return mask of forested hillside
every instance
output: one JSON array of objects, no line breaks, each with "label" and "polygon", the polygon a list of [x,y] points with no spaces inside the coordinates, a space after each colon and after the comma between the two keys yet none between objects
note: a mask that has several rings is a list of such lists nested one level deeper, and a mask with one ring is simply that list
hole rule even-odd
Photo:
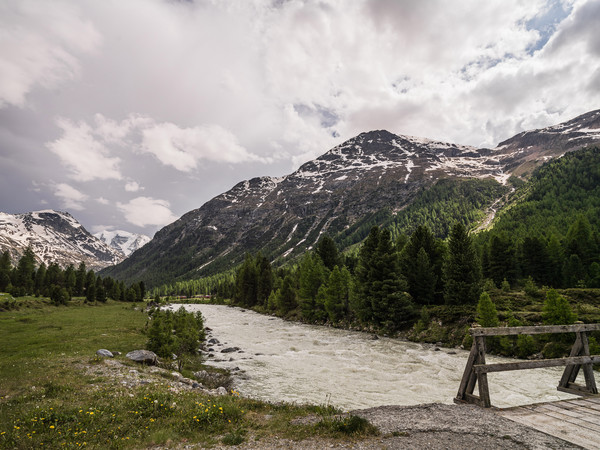
[{"label": "forested hillside", "polygon": [[[362,327],[394,331],[408,327],[416,321],[423,306],[447,305],[448,311],[465,306],[473,312],[482,292],[524,287],[530,292],[539,292],[541,286],[560,288],[600,287],[599,221],[600,191],[600,148],[590,148],[569,154],[547,164],[533,174],[530,180],[515,191],[499,214],[491,230],[479,233],[469,232],[460,218],[490,196],[506,193],[508,189],[490,180],[443,180],[395,217],[394,223],[387,227],[373,226],[356,253],[341,254],[334,238],[324,235],[314,249],[305,253],[297,264],[276,268],[261,254],[249,255],[236,273],[208,279],[204,282],[183,282],[159,290],[163,294],[208,293],[233,300],[237,304],[312,322],[358,324]],[[447,227],[451,230],[447,238],[441,239]]]}]

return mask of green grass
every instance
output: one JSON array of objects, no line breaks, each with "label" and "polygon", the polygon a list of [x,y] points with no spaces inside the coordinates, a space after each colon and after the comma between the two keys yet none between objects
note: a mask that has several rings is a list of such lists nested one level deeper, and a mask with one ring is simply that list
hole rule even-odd
[{"label": "green grass", "polygon": [[[22,449],[37,448],[78,448],[83,447],[109,449],[150,447],[154,445],[171,446],[184,443],[199,444],[204,448],[219,444],[235,445],[249,439],[255,440],[276,435],[284,438],[299,439],[316,436],[345,440],[374,434],[377,430],[353,416],[343,415],[331,408],[282,404],[271,404],[243,398],[234,392],[226,396],[214,397],[194,391],[174,392],[171,388],[172,378],[158,376],[152,384],[128,388],[101,370],[107,363],[95,356],[96,349],[103,348],[124,353],[114,358],[119,362],[149,376],[145,368],[129,361],[122,355],[134,349],[143,348],[146,338],[142,332],[147,321],[140,305],[114,302],[92,306],[78,300],[60,308],[43,299],[25,298],[16,300],[19,308],[0,311],[0,448]],[[318,418],[317,423],[299,424],[292,419],[314,414]]]}]

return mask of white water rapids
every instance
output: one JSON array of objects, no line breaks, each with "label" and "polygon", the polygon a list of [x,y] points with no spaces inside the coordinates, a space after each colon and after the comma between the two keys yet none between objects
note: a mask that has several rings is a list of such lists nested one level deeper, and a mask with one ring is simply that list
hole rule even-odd
[{"label": "white water rapids", "polygon": [[[203,304],[199,305],[184,305],[188,311],[202,311],[206,326],[212,329],[212,336],[221,342],[215,346],[214,358],[208,358],[207,363],[219,367],[232,369],[238,366],[244,373],[244,377],[236,378],[235,387],[245,396],[273,402],[284,401],[300,403],[329,404],[346,409],[353,409],[387,405],[410,405],[435,402],[451,403],[456,395],[468,355],[468,351],[443,348],[436,352],[434,346],[386,338],[374,340],[370,334],[290,322],[238,308]],[[524,370],[488,374],[491,401],[494,406],[503,407],[569,398],[574,397],[556,390],[563,368]],[[221,349],[238,346],[242,352],[220,353]],[[504,358],[488,357],[487,362],[500,362]]]}]

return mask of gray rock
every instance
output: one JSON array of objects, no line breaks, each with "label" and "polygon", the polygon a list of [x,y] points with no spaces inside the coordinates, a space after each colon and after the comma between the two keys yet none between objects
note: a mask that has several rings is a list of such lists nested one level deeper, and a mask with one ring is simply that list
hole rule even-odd
[{"label": "gray rock", "polygon": [[221,386],[216,389],[216,394],[221,396],[228,395],[228,392],[226,388],[222,386]]},{"label": "gray rock", "polygon": [[235,352],[241,350],[237,347],[228,347],[230,348],[226,348],[222,350],[221,349],[221,353],[230,353]]},{"label": "gray rock", "polygon": [[112,358],[114,357],[113,353],[106,349],[100,349],[96,351],[96,354],[101,357],[105,357]]},{"label": "gray rock", "polygon": [[155,365],[157,361],[157,355],[153,352],[146,350],[135,350],[126,354],[127,358],[136,362],[143,363],[141,364]]},{"label": "gray rock", "polygon": [[219,344],[219,340],[215,338],[213,338],[208,341],[209,344]]}]

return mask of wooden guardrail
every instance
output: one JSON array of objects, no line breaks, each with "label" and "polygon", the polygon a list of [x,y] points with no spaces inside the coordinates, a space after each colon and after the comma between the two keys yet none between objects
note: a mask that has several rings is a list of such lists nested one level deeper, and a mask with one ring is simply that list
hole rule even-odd
[{"label": "wooden guardrail", "polygon": [[[594,377],[592,364],[600,363],[600,355],[590,355],[587,332],[600,330],[600,324],[577,324],[569,325],[478,328],[472,328],[468,331],[473,337],[473,342],[456,398],[454,403],[471,403],[486,407],[491,407],[487,373],[547,367],[555,367],[566,366],[558,386],[557,390],[580,395],[594,395],[598,393]],[[500,336],[546,334],[556,334],[559,333],[576,333],[576,338],[569,357],[551,359],[533,360],[504,363],[486,364],[485,358],[486,350],[485,338],[489,336]],[[581,368],[583,370],[585,381],[585,387],[574,383]],[[476,383],[478,387],[479,396],[473,394]]]}]

